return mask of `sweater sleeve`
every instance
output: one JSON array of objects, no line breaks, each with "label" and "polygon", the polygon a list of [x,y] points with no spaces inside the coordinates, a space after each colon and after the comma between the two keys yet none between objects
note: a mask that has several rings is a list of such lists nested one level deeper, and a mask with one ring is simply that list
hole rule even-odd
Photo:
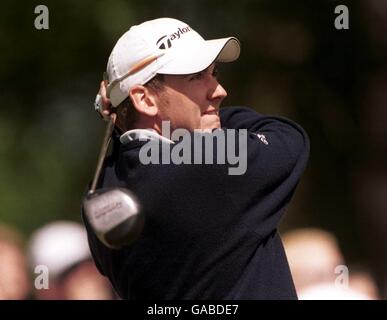
[{"label": "sweater sleeve", "polygon": [[245,107],[229,107],[221,109],[221,116],[222,126],[226,129],[247,130],[247,141],[249,160],[248,165],[256,166],[260,164],[265,166],[265,170],[269,170],[273,176],[281,175],[285,173],[290,173],[298,163],[299,167],[304,168],[308,159],[309,151],[309,140],[307,135],[301,127],[292,121],[283,117],[263,115]]},{"label": "sweater sleeve", "polygon": [[245,107],[227,107],[221,109],[221,121],[223,129],[247,130],[246,156],[247,170],[243,175],[228,178],[230,182],[230,194],[235,194],[235,201],[246,207],[242,211],[246,213],[245,222],[248,226],[252,226],[261,237],[265,237],[276,228],[287,204],[289,203],[304,170],[309,156],[309,140],[307,135],[301,127],[292,121],[282,117],[263,115]]}]

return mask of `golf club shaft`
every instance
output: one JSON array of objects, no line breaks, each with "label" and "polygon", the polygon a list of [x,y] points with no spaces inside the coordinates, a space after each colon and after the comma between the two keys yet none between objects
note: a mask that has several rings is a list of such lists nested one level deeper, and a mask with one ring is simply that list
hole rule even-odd
[{"label": "golf club shaft", "polygon": [[109,120],[108,124],[106,128],[105,134],[98,159],[97,165],[93,179],[91,187],[89,191],[89,195],[94,193],[95,192],[98,181],[102,167],[104,159],[105,159],[108,148],[111,138],[112,131],[113,131],[116,118],[116,114],[112,113]]}]

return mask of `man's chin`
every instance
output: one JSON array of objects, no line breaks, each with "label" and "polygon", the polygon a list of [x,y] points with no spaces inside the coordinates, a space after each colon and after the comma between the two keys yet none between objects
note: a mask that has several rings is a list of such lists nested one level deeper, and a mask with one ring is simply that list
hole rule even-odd
[{"label": "man's chin", "polygon": [[209,115],[204,115],[202,118],[201,125],[201,129],[204,130],[209,130],[216,129],[221,127],[220,119],[218,115],[216,114],[207,114]]}]

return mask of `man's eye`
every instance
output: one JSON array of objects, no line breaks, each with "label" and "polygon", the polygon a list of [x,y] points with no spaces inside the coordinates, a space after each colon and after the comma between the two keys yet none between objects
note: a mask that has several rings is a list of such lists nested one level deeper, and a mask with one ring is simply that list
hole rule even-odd
[{"label": "man's eye", "polygon": [[212,72],[213,77],[217,78],[219,74],[219,70],[216,68],[214,68],[213,73]]}]

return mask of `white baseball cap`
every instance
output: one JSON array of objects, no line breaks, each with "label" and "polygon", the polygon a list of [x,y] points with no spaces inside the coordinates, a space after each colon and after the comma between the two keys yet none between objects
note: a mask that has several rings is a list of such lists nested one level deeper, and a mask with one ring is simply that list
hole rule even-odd
[{"label": "white baseball cap", "polygon": [[186,23],[172,18],[161,18],[149,21],[133,26],[118,40],[110,55],[107,66],[107,73],[108,81],[107,94],[114,108],[127,98],[130,88],[138,84],[143,85],[158,74],[165,74],[180,75],[197,73],[207,68],[214,62],[230,62],[236,60],[240,53],[240,44],[237,38],[232,37],[210,40],[205,40]]},{"label": "white baseball cap", "polygon": [[91,259],[91,253],[88,244],[86,229],[79,223],[70,221],[56,221],[50,223],[35,231],[31,237],[29,245],[29,259],[32,270],[39,265],[47,266],[49,273],[51,279],[57,278],[72,267],[85,260]]}]

